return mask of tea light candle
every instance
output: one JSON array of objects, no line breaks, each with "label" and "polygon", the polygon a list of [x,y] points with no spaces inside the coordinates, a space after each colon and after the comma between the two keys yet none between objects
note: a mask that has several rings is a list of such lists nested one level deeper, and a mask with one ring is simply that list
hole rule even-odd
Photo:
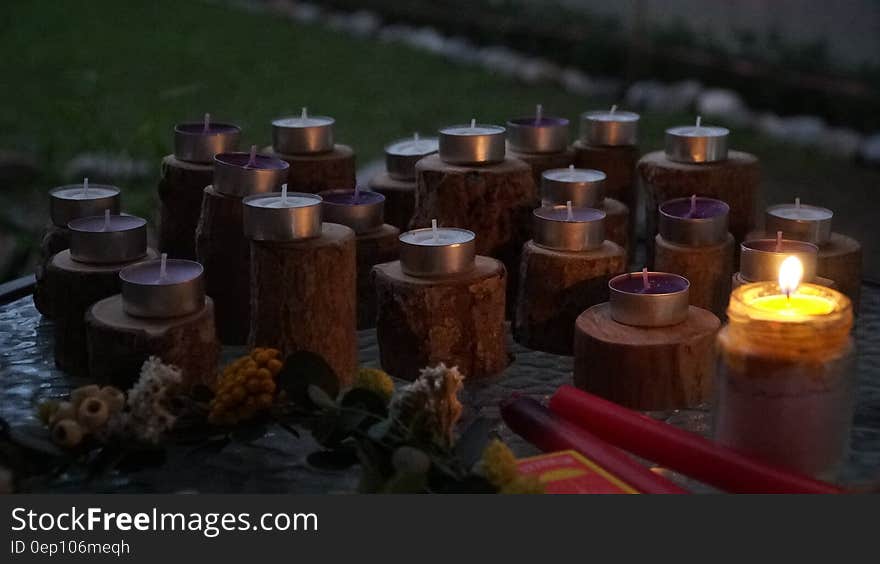
[{"label": "tea light candle", "polygon": [[159,260],[143,261],[120,270],[121,290],[123,309],[127,314],[137,317],[154,318],[164,318],[181,317],[200,311],[205,305],[205,292],[202,265],[197,262],[183,259],[168,259],[164,252]]},{"label": "tea light candle", "polygon": [[278,153],[295,155],[322,153],[332,151],[334,147],[334,119],[326,116],[308,116],[307,108],[303,107],[300,117],[289,117],[273,120],[273,147]]},{"label": "tea light candle", "polygon": [[242,200],[244,233],[249,239],[261,241],[292,241],[318,237],[321,233],[322,215],[321,196],[313,194],[287,191],[287,184],[283,184],[281,193],[258,194],[246,197]]},{"label": "tea light candle", "polygon": [[543,172],[541,180],[542,201],[545,205],[552,204],[563,204],[571,200],[573,206],[595,208],[601,206],[605,197],[605,184],[606,176],[604,172],[597,170],[576,168],[571,164],[568,168],[552,169]]},{"label": "tea light candle", "polygon": [[522,117],[512,119],[507,122],[508,142],[512,150],[524,153],[555,153],[564,151],[568,144],[568,134],[569,120],[564,118],[543,116],[543,106],[538,103],[534,116]]},{"label": "tea light candle", "polygon": [[618,111],[616,104],[608,111],[592,111],[581,114],[581,140],[589,145],[602,146],[627,146],[636,145],[638,136],[638,126],[640,118],[639,114],[626,111]]},{"label": "tea light candle", "polygon": [[694,195],[689,198],[679,198],[667,201],[659,206],[659,233],[666,240],[673,243],[689,246],[710,246],[722,243],[727,239],[728,229],[729,206],[723,201],[711,198],[699,197]]},{"label": "tea light candle", "polygon": [[729,130],[723,127],[711,126],[705,126],[701,124],[701,117],[697,116],[695,126],[681,126],[667,129],[665,135],[665,153],[668,159],[676,162],[691,163],[704,163],[722,161],[727,159]]},{"label": "tea light candle", "polygon": [[777,232],[777,239],[764,239],[742,242],[740,257],[740,275],[748,282],[771,281],[776,279],[783,261],[792,256],[797,257],[803,266],[803,280],[809,282],[815,279],[817,270],[818,252],[818,246],[807,242],[782,239],[782,232]]},{"label": "tea light candle", "polygon": [[475,263],[475,234],[471,231],[458,228],[439,228],[436,219],[432,221],[432,227],[412,230],[399,235],[401,268],[405,274],[418,277],[436,277],[453,275],[472,271]]},{"label": "tea light candle", "polygon": [[226,123],[212,122],[210,114],[206,113],[202,122],[192,122],[177,124],[174,129],[174,156],[181,160],[198,163],[211,163],[216,153],[224,153],[237,150],[241,131],[238,126]]},{"label": "tea light candle", "polygon": [[402,180],[414,180],[416,176],[415,165],[421,158],[436,153],[439,149],[439,141],[436,137],[421,138],[419,133],[415,133],[411,139],[403,139],[395,141],[385,147],[386,167],[387,172],[393,179]]},{"label": "tea light candle", "polygon": [[147,247],[146,221],[139,217],[128,215],[113,215],[110,210],[106,210],[104,215],[79,218],[69,222],[68,227],[71,232],[70,253],[72,259],[79,262],[94,264],[114,264],[128,262],[139,259],[146,255]]},{"label": "tea light candle", "polygon": [[385,197],[377,192],[367,191],[357,188],[353,190],[332,190],[321,192],[320,195],[323,199],[322,205],[323,221],[349,226],[357,234],[369,233],[378,229],[384,224],[384,207]]},{"label": "tea light candle", "polygon": [[759,282],[742,286],[732,292],[728,312],[729,323],[719,334],[718,341],[721,360],[716,387],[715,438],[721,444],[771,463],[817,477],[833,478],[846,453],[852,416],[855,385],[850,332],[853,321],[851,302],[845,295],[823,286],[799,283],[805,267],[796,256],[789,256],[780,264],[777,282]]},{"label": "tea light candle", "polygon": [[673,325],[684,322],[688,318],[689,304],[689,281],[685,278],[671,273],[649,272],[646,268],[639,272],[622,274],[613,278],[609,282],[610,295],[609,302],[611,317],[616,321],[626,325],[642,327],[659,327]]},{"label": "tea light candle", "polygon": [[834,213],[829,209],[822,207],[801,204],[800,198],[796,198],[794,204],[782,204],[768,207],[765,213],[765,225],[768,232],[782,231],[789,238],[809,242],[820,246],[829,242],[831,238],[831,224]]},{"label": "tea light candle", "polygon": [[84,178],[82,184],[63,185],[50,190],[50,215],[53,225],[60,227],[66,227],[71,220],[79,218],[103,214],[105,210],[109,210],[113,214],[118,214],[120,210],[120,189],[114,186],[99,184],[90,184],[88,178]]},{"label": "tea light candle", "polygon": [[241,152],[221,153],[214,156],[214,172],[213,187],[219,193],[236,197],[242,197],[253,194],[272,193],[287,180],[289,164],[283,160],[269,156],[257,154],[255,144],[248,153]]},{"label": "tea light candle", "polygon": [[566,205],[544,206],[533,211],[535,231],[534,236],[534,242],[538,245],[555,250],[568,251],[584,251],[595,250],[603,245],[605,238],[604,227],[605,215],[603,211],[586,207],[574,207],[570,200]]},{"label": "tea light candle", "polygon": [[505,149],[506,131],[504,127],[493,125],[478,124],[472,119],[470,125],[455,125],[441,129],[439,133],[439,153],[440,159],[447,163],[463,165],[475,165],[496,163],[505,160]]}]

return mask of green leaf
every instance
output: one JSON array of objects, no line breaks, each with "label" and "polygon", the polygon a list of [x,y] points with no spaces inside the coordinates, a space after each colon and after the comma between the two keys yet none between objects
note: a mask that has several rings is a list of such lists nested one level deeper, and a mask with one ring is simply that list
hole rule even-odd
[{"label": "green leaf", "polygon": [[373,391],[362,388],[352,388],[345,393],[340,401],[340,405],[344,407],[354,408],[374,414],[379,418],[385,418],[388,413],[387,404],[384,398]]},{"label": "green leaf", "polygon": [[307,394],[310,401],[317,407],[325,409],[334,409],[337,407],[335,401],[327,394],[325,390],[311,383],[307,388]]},{"label": "green leaf", "polygon": [[278,383],[281,389],[286,392],[291,401],[305,407],[314,408],[315,406],[309,396],[309,386],[314,385],[321,389],[331,398],[336,398],[339,394],[340,388],[339,379],[331,367],[320,355],[307,351],[299,351],[288,356],[278,374]]}]

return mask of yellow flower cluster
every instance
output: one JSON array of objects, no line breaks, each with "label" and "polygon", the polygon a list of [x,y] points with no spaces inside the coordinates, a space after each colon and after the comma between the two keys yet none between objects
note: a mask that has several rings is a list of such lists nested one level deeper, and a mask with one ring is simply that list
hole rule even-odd
[{"label": "yellow flower cluster", "polygon": [[387,401],[391,399],[395,389],[393,380],[388,374],[379,369],[362,367],[359,370],[353,386],[355,388],[361,388],[375,393],[381,396]]},{"label": "yellow flower cluster", "polygon": [[219,381],[217,392],[210,404],[209,421],[214,424],[231,425],[250,419],[258,413],[271,407],[276,389],[275,379],[282,366],[279,350],[268,348],[254,348],[251,353],[232,362],[224,368]]},{"label": "yellow flower cluster", "polygon": [[516,457],[507,445],[498,439],[494,439],[485,448],[482,456],[481,467],[484,474],[491,483],[499,489],[499,493],[506,494],[539,494],[544,493],[544,488],[536,476],[522,475],[518,472]]}]

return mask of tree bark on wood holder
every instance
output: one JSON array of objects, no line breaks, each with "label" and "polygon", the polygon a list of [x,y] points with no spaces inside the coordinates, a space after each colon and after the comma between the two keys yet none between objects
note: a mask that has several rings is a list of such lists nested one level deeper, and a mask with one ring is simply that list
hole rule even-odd
[{"label": "tree bark on wood holder", "polygon": [[574,329],[576,318],[587,308],[607,301],[609,293],[608,284],[610,278],[626,270],[626,257],[624,249],[612,241],[605,241],[601,248],[591,251],[576,252],[547,249],[529,241],[524,246],[520,271],[520,280],[514,327],[514,338],[521,344],[531,349],[562,355],[571,355],[573,351]]},{"label": "tree bark on wood holder", "polygon": [[502,263],[489,257],[477,256],[474,271],[445,278],[419,278],[404,274],[399,261],[377,265],[373,270],[378,300],[377,336],[382,366],[390,375],[407,380],[415,380],[422,368],[442,362],[457,367],[468,380],[476,380],[497,376],[505,369],[509,362],[505,339],[505,288],[506,272]]},{"label": "tree bark on wood holder", "polygon": [[[862,249],[860,244],[857,240],[838,233],[832,233],[830,241],[823,245],[819,246],[817,265],[817,275],[823,278],[834,281],[834,288],[848,296],[852,302],[854,313],[858,313],[860,306],[862,275]],[[775,234],[769,235],[762,230],[756,230],[748,235],[747,239],[775,238]]]},{"label": "tree bark on wood holder", "polygon": [[714,342],[721,321],[709,311],[691,305],[687,321],[677,325],[653,328],[632,327],[617,322],[611,317],[609,303],[604,303],[591,308],[581,314],[576,321],[575,340],[574,384],[580,388],[625,406],[639,410],[665,410],[693,407],[709,399],[715,365]]},{"label": "tree bark on wood holder", "polygon": [[[77,262],[71,258],[69,250],[64,250],[55,255],[49,263],[44,281],[46,301],[54,315],[54,350],[55,364],[70,375],[77,377],[89,377],[89,364],[85,325],[85,316],[89,307],[96,302],[120,292],[119,270],[134,263],[127,263],[108,265],[94,265]],[[157,254],[149,249],[145,259],[155,259]]]},{"label": "tree bark on wood holder", "polygon": [[[731,150],[727,160],[701,164],[680,163],[669,160],[663,151],[655,151],[644,156],[638,163],[638,170],[646,193],[646,224],[648,240],[652,242],[657,233],[657,222],[658,206],[667,200],[697,195],[719,199],[730,205],[729,230],[738,245],[744,241],[747,234],[755,225],[757,208],[760,200],[760,180],[761,174],[759,160],[752,154]],[[648,245],[649,261],[653,264],[653,245]]]},{"label": "tree bark on wood holder", "polygon": [[626,251],[628,262],[632,255],[634,246],[631,242],[631,229],[630,210],[625,204],[618,200],[606,197],[599,209],[603,210],[606,214],[605,227],[605,235],[606,239],[616,243]]},{"label": "tree bark on wood holder", "polygon": [[371,179],[369,183],[370,190],[380,193],[385,197],[384,210],[384,218],[386,222],[402,231],[408,230],[414,213],[416,184],[415,180],[411,181],[396,180],[386,172],[382,172]]},{"label": "tree bark on wood holder", "polygon": [[214,300],[216,328],[219,339],[224,345],[242,345],[247,342],[250,313],[250,246],[243,233],[242,204],[241,198],[221,194],[209,186],[204,189],[202,209],[196,232],[196,249],[198,260],[204,268],[206,294]]},{"label": "tree bark on wood holder", "polygon": [[313,193],[334,189],[354,189],[356,184],[356,171],[355,154],[352,148],[346,145],[336,144],[332,151],[314,154],[294,155],[280,153],[269,147],[264,150],[265,153],[273,155],[289,163],[288,190],[295,191]]},{"label": "tree bark on wood holder", "polygon": [[46,280],[49,266],[52,259],[55,255],[69,248],[71,234],[67,228],[50,224],[44,233],[40,245],[40,258],[35,270],[35,284],[33,294],[34,305],[42,315],[49,319],[54,318],[53,303]]},{"label": "tree bark on wood holder", "polygon": [[606,196],[622,202],[634,213],[638,204],[638,188],[636,172],[636,166],[639,159],[639,150],[637,146],[628,145],[614,146],[595,146],[589,145],[580,140],[576,140],[573,144],[574,157],[573,162],[577,168],[585,168],[599,170],[606,174],[605,189]]},{"label": "tree bark on wood holder", "polygon": [[213,301],[207,297],[205,305],[200,311],[185,316],[165,319],[141,318],[128,315],[123,310],[122,297],[118,294],[99,301],[88,310],[85,320],[88,343],[90,375],[96,382],[113,385],[126,389],[136,382],[142,364],[151,356],[158,356],[165,363],[180,368],[186,388],[198,384],[213,386],[217,375],[217,361],[220,349],[215,330]]},{"label": "tree bark on wood holder", "polygon": [[395,261],[399,256],[399,229],[391,225],[385,224],[380,229],[367,233],[356,235],[357,284],[357,330],[376,327],[377,309],[376,291],[372,279],[372,268],[378,264]]},{"label": "tree bark on wood holder", "polygon": [[178,258],[192,260],[196,260],[196,230],[201,212],[204,190],[213,181],[213,166],[209,164],[193,163],[180,160],[173,155],[167,155],[162,159],[160,178],[158,186],[159,206],[159,217],[158,244],[160,252],[167,253],[170,258]]},{"label": "tree bark on wood holder", "polygon": [[285,355],[299,351],[310,351],[323,357],[340,378],[341,385],[346,386],[352,382],[357,369],[356,298],[356,245],[354,232],[346,226],[324,222],[321,236],[311,239],[289,242],[251,241],[252,263],[251,290],[252,309],[249,344],[253,346],[278,348]]},{"label": "tree bark on wood holder", "polygon": [[551,169],[568,168],[574,161],[574,149],[568,148],[564,151],[556,153],[523,153],[511,150],[508,147],[507,152],[508,156],[519,159],[527,163],[531,169],[535,188],[534,198],[535,208],[540,204],[540,189],[542,176],[543,172]]},{"label": "tree bark on wood holder", "polygon": [[[509,272],[518,273],[520,253],[525,242],[531,238],[531,214],[534,209],[536,191],[530,167],[523,161],[509,157],[497,164],[467,167],[445,163],[436,155],[429,155],[416,163],[417,182],[415,210],[411,228],[431,226],[431,219],[437,219],[440,226],[464,228],[476,233],[476,253],[501,260]],[[517,277],[513,275],[507,285],[507,297],[511,313],[515,304]]]},{"label": "tree bark on wood holder", "polygon": [[709,246],[686,246],[670,242],[658,234],[655,239],[655,256],[654,267],[656,271],[673,273],[687,278],[690,283],[689,294],[690,304],[710,311],[721,319],[725,318],[731,290],[732,276],[734,268],[736,246],[733,236],[728,233],[727,238],[723,243]]}]

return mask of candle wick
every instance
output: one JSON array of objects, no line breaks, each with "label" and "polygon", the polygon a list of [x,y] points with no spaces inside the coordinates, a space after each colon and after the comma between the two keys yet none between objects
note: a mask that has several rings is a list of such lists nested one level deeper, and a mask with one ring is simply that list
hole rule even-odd
[{"label": "candle wick", "polygon": [[246,167],[255,167],[256,165],[256,155],[257,147],[256,145],[252,145],[250,150],[249,159],[247,164]]},{"label": "candle wick", "polygon": [[613,114],[617,111],[618,107],[615,103],[614,105],[612,105],[609,113],[612,114]]},{"label": "candle wick", "polygon": [[288,185],[289,184],[286,183],[282,184],[281,201],[282,206],[286,207],[288,203]]},{"label": "candle wick", "polygon": [[782,245],[783,233],[780,229],[780,231],[777,231],[776,238],[776,252],[782,252]]},{"label": "candle wick", "polygon": [[110,225],[110,209],[105,209],[104,218],[104,223],[103,230],[105,231],[109,231]]},{"label": "candle wick", "polygon": [[477,127],[476,126],[476,119],[472,117],[470,127],[473,128]]},{"label": "candle wick", "polygon": [[572,201],[568,200],[566,204],[567,210],[567,221],[571,221],[573,220],[573,216]]},{"label": "candle wick", "polygon": [[536,111],[535,124],[538,125],[541,123],[543,114],[543,108],[542,104],[537,104],[536,107]]},{"label": "candle wick", "polygon": [[645,291],[649,290],[650,289],[650,285],[647,266],[646,268],[645,266],[642,271],[642,275],[643,287]]},{"label": "candle wick", "polygon": [[358,203],[360,198],[360,190],[359,185],[356,185],[354,191],[354,203]]},{"label": "candle wick", "polygon": [[165,280],[167,273],[167,253],[162,253],[160,261],[160,267],[159,280]]},{"label": "candle wick", "polygon": [[696,212],[696,209],[697,197],[695,194],[691,196],[690,203],[690,209],[688,213],[688,217],[693,217]]},{"label": "candle wick", "polygon": [[697,128],[701,127],[701,116],[698,115],[696,118],[696,126]]},{"label": "candle wick", "polygon": [[309,118],[308,117],[307,107],[302,107],[301,114],[301,118],[304,122],[305,121]]},{"label": "candle wick", "polygon": [[210,113],[204,113],[204,118],[203,133],[207,133],[209,131],[210,127],[210,122],[211,118]]},{"label": "candle wick", "polygon": [[419,132],[414,132],[413,137],[414,141],[418,142],[420,138],[420,136]]},{"label": "candle wick", "polygon": [[437,224],[437,220],[436,219],[432,219],[432,227],[433,242],[436,244],[440,243],[439,242],[439,236]]},{"label": "candle wick", "polygon": [[89,187],[89,180],[86,176],[83,180],[83,184],[82,195],[85,196],[87,195]]},{"label": "candle wick", "polygon": [[795,205],[796,209],[800,209],[801,205],[801,201],[799,197],[796,197],[795,200]]}]

